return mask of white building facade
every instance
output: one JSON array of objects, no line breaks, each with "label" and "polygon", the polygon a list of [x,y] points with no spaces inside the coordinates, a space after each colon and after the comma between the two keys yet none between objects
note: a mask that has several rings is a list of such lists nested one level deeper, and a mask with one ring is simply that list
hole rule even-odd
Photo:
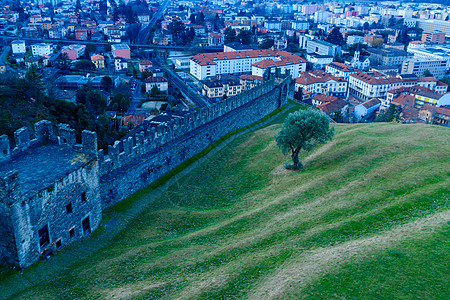
[{"label": "white building facade", "polygon": [[11,42],[12,53],[15,54],[25,54],[26,50],[25,41],[23,40],[16,40]]},{"label": "white building facade", "polygon": [[289,69],[294,79],[298,74],[306,69],[306,60],[298,56],[285,51],[279,50],[265,49],[267,50],[257,50],[243,51],[208,53],[198,54],[190,58],[190,73],[201,81],[208,77],[224,74],[239,74],[252,73],[254,64],[266,60],[270,60],[269,62],[256,66],[255,72],[259,74],[252,75],[259,75],[260,70],[273,67],[278,67],[285,71]]},{"label": "white building facade", "polygon": [[33,56],[38,56],[49,55],[51,54],[53,50],[53,46],[52,44],[44,43],[39,43],[31,46]]}]

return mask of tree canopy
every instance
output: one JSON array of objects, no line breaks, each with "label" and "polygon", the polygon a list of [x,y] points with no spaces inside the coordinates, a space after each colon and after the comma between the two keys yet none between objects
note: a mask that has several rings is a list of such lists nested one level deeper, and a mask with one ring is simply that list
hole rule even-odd
[{"label": "tree canopy", "polygon": [[305,110],[300,110],[293,113],[289,114],[284,123],[281,130],[275,137],[276,142],[282,153],[285,154],[290,152],[294,169],[302,169],[302,164],[298,158],[300,150],[310,151],[319,144],[323,144],[332,139],[334,135],[334,128],[330,128],[328,117],[323,113],[316,110],[309,109]]},{"label": "tree canopy", "polygon": [[273,45],[274,47],[274,40],[270,38],[265,38],[261,43],[260,45],[259,45],[261,49],[268,49],[272,47]]},{"label": "tree canopy", "polygon": [[326,39],[327,42],[338,45],[342,45],[341,46],[345,44],[345,41],[338,27],[334,27],[328,35]]}]

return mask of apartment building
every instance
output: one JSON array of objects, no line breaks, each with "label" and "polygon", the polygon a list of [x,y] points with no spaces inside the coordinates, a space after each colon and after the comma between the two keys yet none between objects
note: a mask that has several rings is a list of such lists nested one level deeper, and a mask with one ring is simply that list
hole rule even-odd
[{"label": "apartment building", "polygon": [[430,71],[433,76],[437,78],[442,78],[445,76],[447,69],[447,60],[438,60],[412,59],[408,59],[403,62],[401,70],[401,74],[414,74],[417,76],[422,76],[426,70]]},{"label": "apartment building", "polygon": [[441,31],[435,30],[433,31],[426,31],[422,33],[422,37],[421,41],[423,42],[427,42],[439,44],[443,44],[445,41],[445,33]]},{"label": "apartment building", "polygon": [[363,36],[355,35],[351,35],[347,36],[347,45],[351,45],[361,43],[361,44],[364,43],[364,38]]},{"label": "apartment building", "polygon": [[313,53],[321,55],[335,56],[339,51],[340,50],[338,45],[336,45],[323,41],[315,39],[316,40],[313,40],[307,41],[307,44],[306,49],[307,53]]},{"label": "apartment building", "polygon": [[[198,54],[190,58],[190,73],[200,80],[203,80],[208,77],[225,74],[240,74],[251,73],[254,75],[262,76],[266,69],[280,68],[283,74],[288,70],[293,77],[298,77],[299,73],[306,70],[306,60],[298,56],[285,51],[277,50],[268,49],[264,50],[256,50],[228,52],[206,53]],[[268,60],[261,64],[263,60]]]},{"label": "apartment building", "polygon": [[130,51],[130,47],[126,44],[122,43],[124,44],[114,44],[111,46],[111,50],[114,57],[114,58],[121,57],[125,59],[129,59],[131,58]]},{"label": "apartment building", "polygon": [[227,97],[231,97],[241,93],[244,89],[244,88],[240,81],[237,77],[231,76],[227,76],[221,77],[217,76],[211,80],[206,81],[202,82],[203,86],[202,90],[202,94],[209,98],[217,99],[221,99],[225,96]]},{"label": "apartment building", "polygon": [[25,54],[26,50],[25,41],[23,40],[15,40],[11,42],[12,52],[14,54]]},{"label": "apartment building", "polygon": [[437,46],[421,47],[408,47],[407,52],[413,54],[414,58],[415,59],[430,60],[444,60],[447,62],[446,67],[447,70],[450,69],[450,47],[442,45],[435,45]]},{"label": "apartment building", "polygon": [[367,101],[373,98],[377,98],[381,99],[386,98],[386,95],[389,90],[403,86],[403,81],[399,78],[395,77],[391,77],[387,78],[382,74],[377,72],[373,72],[367,73],[359,72],[350,75],[348,84],[349,94],[350,94],[364,101]]},{"label": "apartment building", "polygon": [[62,47],[61,52],[62,55],[66,54],[68,59],[73,60],[75,60],[82,56],[84,54],[86,47],[86,45],[76,44],[71,44],[73,45],[64,46]]},{"label": "apartment building", "polygon": [[418,19],[417,22],[417,27],[422,29],[425,31],[433,31],[438,30],[444,32],[446,36],[450,37],[450,22],[446,21],[439,20],[433,19],[429,20],[423,19]]},{"label": "apartment building", "polygon": [[31,47],[33,57],[34,56],[38,56],[49,55],[52,53],[53,49],[53,45],[48,43],[39,43],[37,44],[33,44]]},{"label": "apartment building", "polygon": [[407,57],[408,53],[405,51],[400,50],[393,48],[380,49],[372,48],[367,50],[370,54],[369,59],[372,65],[381,65],[396,66],[400,66]]},{"label": "apartment building", "polygon": [[326,72],[335,76],[344,78],[347,82],[348,81],[350,75],[358,72],[358,70],[347,65],[342,63],[337,62],[333,62],[325,66],[325,70]]},{"label": "apartment building", "polygon": [[147,93],[151,92],[151,91],[155,85],[156,86],[160,92],[166,92],[167,94],[168,88],[168,80],[164,77],[148,77],[145,81],[146,91]]},{"label": "apartment building", "polygon": [[345,97],[347,93],[348,84],[346,80],[341,77],[337,77],[320,70],[315,70],[311,72],[302,72],[298,78],[296,78],[295,87],[296,92],[301,88],[311,93],[311,95],[321,94],[339,97]]},{"label": "apartment building", "polygon": [[91,62],[95,65],[97,69],[101,69],[105,68],[105,59],[103,55],[98,55],[98,54],[96,55],[92,55],[91,58]]}]

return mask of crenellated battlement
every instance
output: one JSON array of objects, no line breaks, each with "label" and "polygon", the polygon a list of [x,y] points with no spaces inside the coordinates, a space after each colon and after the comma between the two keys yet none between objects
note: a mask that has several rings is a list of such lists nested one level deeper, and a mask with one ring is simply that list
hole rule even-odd
[{"label": "crenellated battlement", "polygon": [[136,159],[161,147],[181,137],[214,120],[219,118],[277,88],[280,89],[283,84],[291,82],[291,77],[287,76],[282,78],[275,77],[252,89],[243,92],[235,96],[216,102],[210,106],[191,111],[182,117],[170,120],[164,124],[160,124],[156,126],[150,126],[146,120],[132,136],[120,140],[109,146],[107,151],[100,150],[98,153],[100,176],[108,174],[115,170],[120,168]]},{"label": "crenellated battlement", "polygon": [[58,135],[55,135],[53,128],[53,124],[47,120],[43,120],[34,124],[34,130],[26,127],[22,127],[14,132],[14,144],[13,148],[7,135],[0,135],[0,162],[4,162],[33,147],[49,143],[57,143],[60,145],[67,145],[72,147],[76,150],[85,152],[96,155],[97,151],[97,136],[95,132],[84,130],[82,133],[82,144],[76,144],[76,138],[75,129],[70,128],[69,124],[58,124]]}]

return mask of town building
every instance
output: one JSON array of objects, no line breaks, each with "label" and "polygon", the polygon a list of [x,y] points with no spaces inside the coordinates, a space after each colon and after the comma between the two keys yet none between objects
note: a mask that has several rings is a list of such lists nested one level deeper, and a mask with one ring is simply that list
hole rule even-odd
[{"label": "town building", "polygon": [[448,127],[450,127],[450,108],[448,107],[437,107],[432,105],[426,104],[419,110],[419,113],[418,118],[424,122],[428,124],[438,125]]},{"label": "town building", "polygon": [[347,36],[347,45],[351,45],[360,43],[361,44],[365,43],[364,42],[364,36],[354,35],[351,35]]},{"label": "town building", "polygon": [[370,54],[369,59],[372,65],[377,65],[400,66],[403,62],[408,56],[408,52],[404,51],[393,48],[381,49],[374,48],[370,48],[367,50]]},{"label": "town building", "polygon": [[254,75],[244,74],[240,76],[240,83],[242,87],[242,90],[248,90],[253,88],[262,83],[263,79],[263,77]]},{"label": "town building", "polygon": [[361,121],[362,119],[367,118],[371,116],[377,111],[381,104],[380,100],[376,98],[372,98],[372,99],[366,101],[356,106],[355,107],[354,111],[355,117],[357,121]]},{"label": "town building", "polygon": [[91,61],[96,67],[96,69],[101,69],[105,68],[105,59],[103,55],[96,54],[91,56]]},{"label": "town building", "polygon": [[225,44],[224,47],[224,52],[228,52],[243,51],[250,51],[254,50],[253,48],[247,45],[243,45],[242,43],[236,42],[230,42],[232,43]]},{"label": "town building", "polygon": [[116,56],[114,60],[115,70],[119,72],[122,71],[126,71],[128,68],[128,60],[122,57],[118,56],[117,58]]},{"label": "town building", "polygon": [[350,75],[358,72],[358,70],[347,65],[342,63],[337,62],[333,62],[325,66],[325,72],[335,76],[344,78],[347,82],[348,81]]},{"label": "town building", "polygon": [[429,60],[444,60],[447,62],[446,69],[450,71],[450,46],[444,45],[440,45],[428,46],[424,45],[423,47],[408,47],[407,52],[412,54],[414,59]]},{"label": "town building", "polygon": [[332,56],[327,55],[311,54],[307,54],[306,58],[308,62],[312,63],[314,68],[318,68],[323,69],[325,65],[329,64],[329,63],[333,62],[334,57]]},{"label": "town building", "polygon": [[21,28],[22,36],[25,38],[36,38],[37,36],[37,29],[32,27],[23,27]]},{"label": "town building", "polygon": [[241,93],[244,89],[240,81],[237,77],[229,75],[225,75],[221,76],[217,76],[206,81],[201,82],[203,86],[202,89],[202,94],[209,98],[218,100],[224,97],[231,97]]},{"label": "town building", "polygon": [[422,76],[425,71],[429,71],[434,77],[438,78],[442,78],[446,75],[447,71],[447,60],[434,60],[426,59],[428,60],[420,59],[408,59],[403,62],[401,69],[401,74],[413,74],[417,76]]},{"label": "town building", "polygon": [[311,72],[302,72],[295,82],[295,90],[303,89],[310,92],[312,97],[317,94],[321,94],[339,97],[345,97],[347,93],[348,83],[344,78],[334,76],[326,72],[319,70],[315,70]]},{"label": "town building", "polygon": [[67,59],[74,60],[79,59],[82,55],[83,57],[86,47],[86,45],[78,44],[71,44],[73,45],[63,46],[61,49],[61,55],[67,55]]},{"label": "town building", "polygon": [[224,43],[224,39],[223,34],[219,33],[211,32],[208,36],[208,45],[211,46],[222,46]]},{"label": "town building", "polygon": [[12,53],[15,54],[24,54],[26,53],[26,49],[25,42],[24,40],[15,40],[11,42]]},{"label": "town building", "polygon": [[431,31],[425,31],[422,33],[422,37],[421,41],[424,42],[434,43],[437,44],[443,44],[445,41],[445,33],[441,31],[435,30]]},{"label": "town building", "polygon": [[[208,77],[225,74],[241,74],[250,73],[253,75],[262,76],[266,69],[273,69],[277,67],[281,69],[283,74],[287,71],[295,78],[301,72],[306,71],[306,61],[301,57],[285,51],[269,49],[263,50],[237,51],[198,54],[190,58],[190,71],[192,75],[201,80],[203,80]],[[266,60],[263,64],[262,60]]]},{"label": "town building", "polygon": [[156,76],[158,77],[148,77],[145,81],[146,92],[148,93],[151,92],[152,89],[155,85],[158,89],[158,91],[163,92],[167,92],[168,90],[168,80],[164,77]]},{"label": "town building", "polygon": [[75,39],[77,40],[86,41],[88,40],[88,36],[89,30],[86,28],[79,28],[75,30]]},{"label": "town building", "polygon": [[327,42],[315,39],[316,40],[311,40],[307,41],[307,45],[306,49],[307,53],[313,53],[321,55],[335,56],[336,54],[340,52],[340,47],[337,45],[332,44]]},{"label": "town building", "polygon": [[441,20],[429,19],[430,20],[422,19],[417,19],[417,27],[424,30],[425,31],[433,31],[437,30],[443,32],[444,32],[447,37],[450,37],[450,22]]},{"label": "town building", "polygon": [[126,59],[131,59],[130,48],[128,45],[128,44],[123,43],[121,44],[115,44],[111,45],[111,50],[114,58],[116,58],[120,57]]},{"label": "town building", "polygon": [[37,44],[33,44],[31,47],[33,57],[34,56],[38,56],[49,55],[52,53],[53,49],[53,45],[48,43],[39,43]]},{"label": "town building", "polygon": [[350,75],[348,84],[349,94],[350,94],[364,101],[367,101],[373,98],[386,98],[386,94],[389,90],[403,86],[403,83],[401,79],[396,77],[387,77],[381,73],[375,72],[367,73],[359,72]]},{"label": "town building", "polygon": [[353,57],[350,57],[351,59],[347,61],[346,59],[345,64],[349,65],[353,68],[361,70],[365,70],[369,68],[370,64],[370,61],[368,57],[361,56],[360,53],[359,49],[357,49]]},{"label": "town building", "polygon": [[151,61],[147,60],[140,60],[139,63],[139,71],[142,72],[146,72],[151,70],[149,69],[151,69],[153,65]]}]

